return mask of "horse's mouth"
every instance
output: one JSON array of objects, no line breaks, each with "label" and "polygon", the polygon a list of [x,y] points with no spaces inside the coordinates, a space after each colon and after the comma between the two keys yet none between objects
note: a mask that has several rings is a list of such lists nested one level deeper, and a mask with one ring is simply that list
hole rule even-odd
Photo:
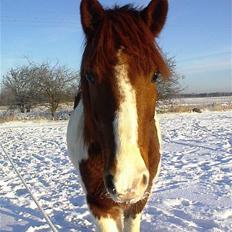
[{"label": "horse's mouth", "polygon": [[111,199],[115,202],[119,204],[134,204],[138,202],[146,197],[145,194],[142,196],[137,196],[137,195],[129,197],[117,195],[112,195],[114,194],[109,193]]}]

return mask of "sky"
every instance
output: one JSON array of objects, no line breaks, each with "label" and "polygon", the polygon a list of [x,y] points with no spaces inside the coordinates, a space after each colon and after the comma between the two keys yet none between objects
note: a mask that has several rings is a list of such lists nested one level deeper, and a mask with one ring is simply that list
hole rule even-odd
[{"label": "sky", "polygon": [[[232,92],[232,0],[169,0],[169,11],[166,25],[164,29],[157,40],[164,53],[171,57],[175,57],[177,68],[177,72],[184,76],[181,84],[185,93],[220,92]],[[1,16],[0,27],[0,48],[1,52],[0,69],[1,76],[7,73],[10,68],[22,65],[27,63],[28,59],[37,62],[42,62],[59,63],[79,71],[84,41],[84,35],[81,29],[79,8],[80,0],[0,0],[0,12]],[[115,4],[121,5],[133,3],[137,6],[146,6],[150,0],[101,0],[103,7],[110,7]]]}]

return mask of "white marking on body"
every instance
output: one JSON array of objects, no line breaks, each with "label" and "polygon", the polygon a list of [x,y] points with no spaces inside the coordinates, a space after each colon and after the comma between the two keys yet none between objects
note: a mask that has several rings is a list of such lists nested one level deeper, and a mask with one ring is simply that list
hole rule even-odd
[{"label": "white marking on body", "polygon": [[101,217],[100,219],[96,219],[97,231],[102,232],[121,232],[122,230],[122,225],[118,225],[117,221],[116,221],[113,219],[109,217]]},{"label": "white marking on body", "polygon": [[161,158],[162,146],[161,148],[162,144],[162,138],[161,134],[160,125],[158,117],[157,112],[155,112],[155,124],[158,138],[159,144],[160,162],[159,160],[159,162],[156,174],[154,178],[154,180],[155,182],[158,178],[160,172],[161,164]]},{"label": "white marking on body", "polygon": [[141,218],[141,214],[137,214],[135,218],[130,217],[125,219],[124,222],[124,232],[139,232],[140,230],[140,224]]},{"label": "white marking on body", "polygon": [[78,165],[80,161],[88,159],[88,154],[87,149],[84,143],[83,135],[84,123],[84,119],[83,104],[81,99],[76,109],[72,112],[68,125],[67,134],[67,144],[69,153],[69,156],[75,167],[78,166]]},{"label": "white marking on body", "polygon": [[[77,171],[79,172],[79,165],[82,160],[84,160],[88,159],[88,152],[87,148],[84,143],[83,133],[84,127],[84,119],[83,104],[81,99],[76,109],[72,112],[68,125],[67,132],[67,141],[68,153],[69,157]],[[81,174],[80,176],[79,174],[82,187],[86,192],[85,187],[81,179]]]},{"label": "white marking on body", "polygon": [[[125,63],[116,65],[115,70],[116,78],[119,91],[121,98],[121,102],[119,103],[119,107],[118,112],[116,112],[115,118],[113,123],[116,146],[116,158],[117,162],[115,176],[115,184],[117,192],[122,194],[128,191],[127,190],[132,188],[132,184],[136,177],[140,178],[142,174],[149,176],[148,171],[142,158],[138,144],[138,121],[136,99],[136,93],[132,86],[128,77],[128,67]],[[141,188],[135,190],[138,196],[142,195],[145,189]],[[119,54],[119,62],[120,60],[120,52]]]}]

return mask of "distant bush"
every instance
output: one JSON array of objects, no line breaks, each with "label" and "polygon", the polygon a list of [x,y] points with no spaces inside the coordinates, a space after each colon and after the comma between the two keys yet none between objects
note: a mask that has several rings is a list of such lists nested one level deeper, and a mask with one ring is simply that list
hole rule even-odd
[{"label": "distant bush", "polygon": [[12,110],[4,110],[0,111],[0,123],[11,121],[28,121],[47,120],[68,120],[71,112],[72,110],[72,104],[64,105],[62,104],[59,110],[55,113],[54,117],[52,117],[50,112],[48,106],[44,105],[45,106],[41,105],[35,108],[30,112],[21,113],[20,110],[16,109]]},{"label": "distant bush", "polygon": [[223,104],[219,103],[215,104],[203,104],[199,106],[200,105],[191,105],[171,103],[169,104],[163,103],[158,105],[157,111],[160,113],[186,113],[197,112],[192,110],[195,108],[196,109],[200,109],[201,112],[208,111],[228,111],[232,110],[232,103],[228,104]]}]

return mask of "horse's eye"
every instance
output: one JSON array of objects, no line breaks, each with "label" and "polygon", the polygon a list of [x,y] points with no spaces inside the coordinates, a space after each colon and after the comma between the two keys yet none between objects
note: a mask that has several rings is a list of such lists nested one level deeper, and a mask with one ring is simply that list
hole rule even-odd
[{"label": "horse's eye", "polygon": [[151,82],[154,83],[155,83],[160,76],[160,72],[155,72],[152,77],[152,78]]},{"label": "horse's eye", "polygon": [[86,76],[86,78],[88,81],[89,82],[92,84],[95,84],[95,78],[93,74],[91,73],[87,73]]}]

